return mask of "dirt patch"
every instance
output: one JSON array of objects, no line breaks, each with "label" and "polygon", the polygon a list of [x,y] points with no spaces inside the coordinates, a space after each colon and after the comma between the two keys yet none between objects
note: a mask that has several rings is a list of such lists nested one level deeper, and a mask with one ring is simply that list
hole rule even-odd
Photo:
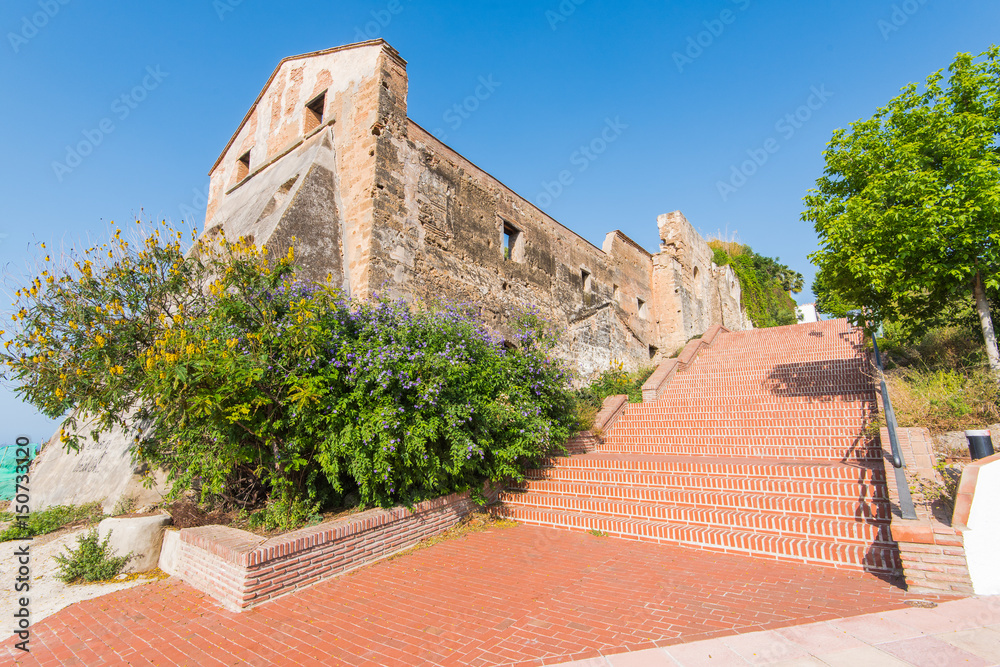
[{"label": "dirt patch", "polygon": [[219,510],[210,511],[202,508],[190,500],[178,500],[162,508],[170,514],[173,520],[173,526],[180,529],[199,527],[209,525],[219,525],[230,526],[236,522],[238,516],[236,512],[226,512]]}]

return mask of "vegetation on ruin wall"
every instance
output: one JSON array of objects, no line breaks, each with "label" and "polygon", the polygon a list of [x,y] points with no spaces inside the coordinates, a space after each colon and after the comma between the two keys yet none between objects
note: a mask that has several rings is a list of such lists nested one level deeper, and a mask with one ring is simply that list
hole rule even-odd
[{"label": "vegetation on ruin wall", "polygon": [[85,415],[96,417],[99,431],[121,426],[133,439],[136,459],[168,471],[175,495],[188,488],[250,508],[267,503],[262,522],[274,516],[302,518],[355,493],[363,504],[390,506],[467,489],[477,493],[484,481],[522,477],[523,469],[566,440],[574,423],[567,373],[548,355],[555,342],[553,330],[535,313],[517,315],[513,350],[477,321],[472,308],[453,306],[433,309],[381,299],[362,304],[350,303],[329,285],[297,282],[293,250],[276,259],[246,241],[198,241],[190,253],[182,252],[180,233],[165,229],[131,245],[118,232],[111,244],[90,249],[79,257],[48,268],[17,293],[14,331],[7,334],[5,375],[22,396],[52,418],[74,411],[61,434],[66,448],[81,446],[74,427]]},{"label": "vegetation on ruin wall", "polygon": [[800,292],[803,286],[803,276],[777,260],[757,254],[749,246],[733,241],[724,241],[716,239],[708,242],[714,253],[713,262],[718,266],[731,265],[739,281],[742,294],[741,303],[756,328],[761,328],[793,324],[797,323],[796,305],[788,292]]}]

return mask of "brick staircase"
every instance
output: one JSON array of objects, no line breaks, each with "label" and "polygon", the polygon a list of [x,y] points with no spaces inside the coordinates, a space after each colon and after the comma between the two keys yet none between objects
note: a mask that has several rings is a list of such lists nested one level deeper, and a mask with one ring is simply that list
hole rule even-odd
[{"label": "brick staircase", "polygon": [[710,347],[702,347],[695,361],[672,377],[657,401],[630,405],[590,451],[551,459],[546,467],[529,471],[526,481],[503,492],[495,513],[524,523],[603,532],[614,536],[896,575],[900,572],[898,552],[889,532],[890,509],[880,446],[863,432],[876,407],[874,388],[866,374],[867,356],[861,346],[861,332],[842,319],[824,322],[716,335]]}]

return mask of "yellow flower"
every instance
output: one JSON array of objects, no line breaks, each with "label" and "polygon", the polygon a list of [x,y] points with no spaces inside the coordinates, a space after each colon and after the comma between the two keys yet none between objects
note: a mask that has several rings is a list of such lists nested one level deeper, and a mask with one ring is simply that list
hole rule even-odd
[{"label": "yellow flower", "polygon": [[104,337],[99,334],[98,333],[95,337],[95,341],[97,342],[98,346],[99,347],[103,347],[106,341]]}]

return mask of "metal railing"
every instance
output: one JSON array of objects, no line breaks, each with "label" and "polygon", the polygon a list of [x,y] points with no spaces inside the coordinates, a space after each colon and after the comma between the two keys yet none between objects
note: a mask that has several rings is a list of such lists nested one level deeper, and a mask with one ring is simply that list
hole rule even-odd
[{"label": "metal railing", "polygon": [[893,465],[902,519],[916,519],[917,517],[905,473],[905,463],[899,445],[897,430],[898,426],[887,388],[881,356],[878,346],[876,334],[872,333],[872,339],[876,366],[879,374],[880,388],[891,449],[891,460]]}]

